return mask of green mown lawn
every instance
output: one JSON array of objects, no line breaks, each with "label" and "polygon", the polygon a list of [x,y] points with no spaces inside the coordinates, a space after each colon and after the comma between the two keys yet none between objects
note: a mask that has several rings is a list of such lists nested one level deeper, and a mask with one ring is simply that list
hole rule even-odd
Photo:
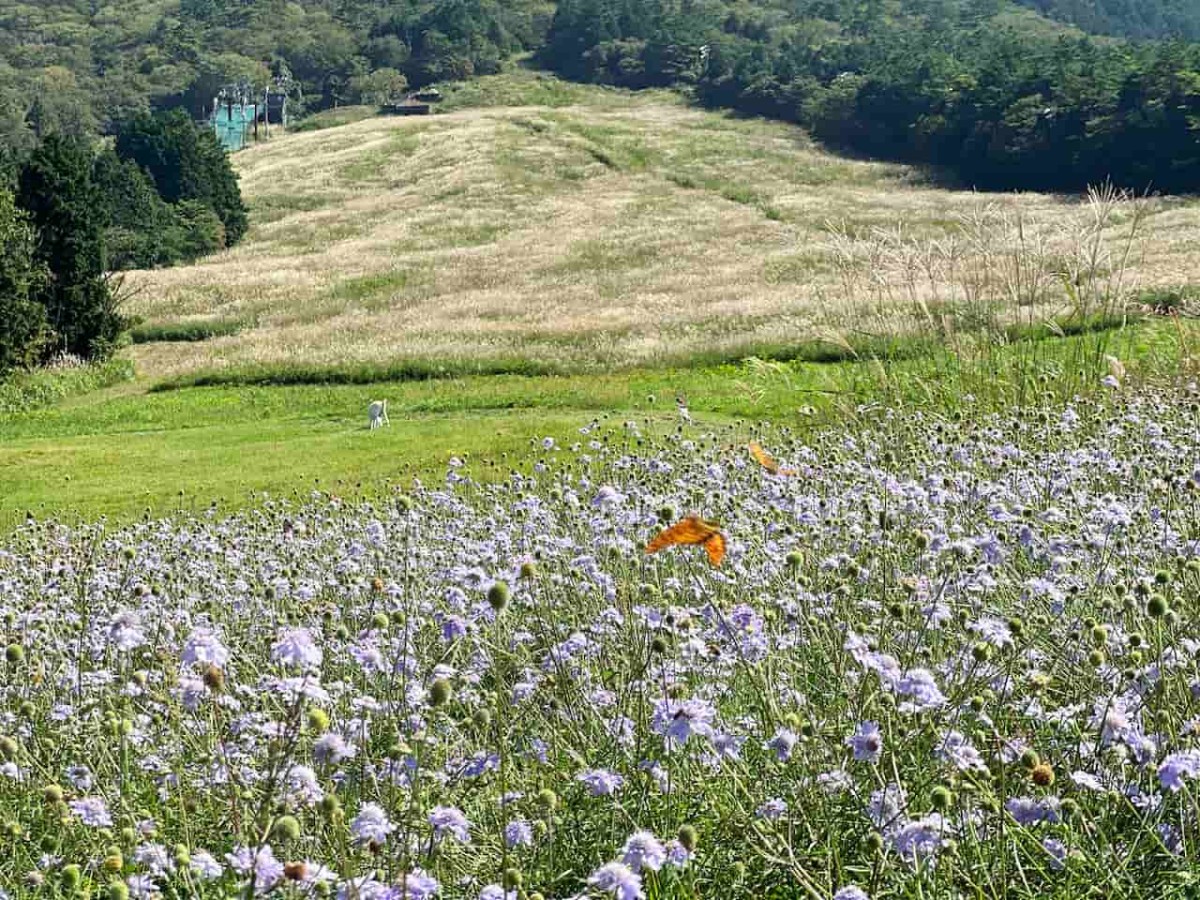
[{"label": "green mown lawn", "polygon": [[[1177,371],[1192,342],[1164,322],[1149,322],[1118,332],[1025,342],[976,352],[969,360],[946,353],[885,363],[875,359],[831,364],[747,362],[734,365],[558,377],[497,375],[445,380],[362,385],[227,386],[150,391],[140,382],[88,393],[42,409],[0,417],[0,531],[14,527],[26,514],[129,518],[145,513],[242,505],[263,492],[278,494],[319,488],[341,494],[373,493],[416,476],[440,479],[451,456],[477,458],[476,475],[506,472],[533,442],[549,435],[564,443],[580,439],[578,429],[597,417],[615,424],[634,419],[655,430],[676,426],[675,397],[684,394],[701,433],[706,425],[740,424],[740,439],[757,420],[803,428],[860,413],[861,404],[980,409],[1036,399],[1038,392],[1068,395],[1097,386],[1107,352],[1119,355],[1133,370],[1152,375]],[[392,427],[374,432],[366,430],[366,406],[374,398],[388,398]]]}]

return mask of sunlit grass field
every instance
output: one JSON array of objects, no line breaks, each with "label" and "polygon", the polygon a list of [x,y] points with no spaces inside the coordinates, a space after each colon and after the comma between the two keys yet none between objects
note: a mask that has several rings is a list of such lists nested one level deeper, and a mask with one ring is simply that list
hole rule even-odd
[{"label": "sunlit grass field", "polygon": [[[589,372],[765,356],[792,344],[827,337],[914,333],[981,303],[1021,321],[1061,316],[1076,302],[1062,290],[1061,275],[1087,266],[1102,278],[1116,269],[1148,288],[1187,284],[1192,277],[1200,213],[1190,201],[1160,200],[1126,204],[1096,226],[1092,207],[1075,199],[1033,195],[984,196],[934,185],[929,176],[900,166],[845,159],[819,149],[796,127],[700,110],[669,93],[636,94],[564,84],[546,76],[518,71],[450,91],[443,114],[426,118],[370,118],[280,138],[236,156],[254,225],[244,245],[194,266],[133,275],[129,310],[155,330],[215,328],[209,341],[141,343],[129,352],[146,378],[389,367],[398,373]],[[1011,268],[1017,255],[1033,267],[1031,288],[1013,297]],[[1127,243],[1134,217],[1154,240]]]}]

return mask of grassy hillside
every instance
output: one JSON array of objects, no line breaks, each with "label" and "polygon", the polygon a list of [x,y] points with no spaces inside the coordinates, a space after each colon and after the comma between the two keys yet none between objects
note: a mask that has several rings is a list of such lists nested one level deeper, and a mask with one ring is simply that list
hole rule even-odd
[{"label": "grassy hillside", "polygon": [[[1187,299],[1200,209],[1185,201],[1092,202],[1038,195],[984,196],[938,188],[906,168],[830,157],[791,126],[695,110],[670,93],[631,94],[525,74],[473,81],[450,93],[445,114],[425,120],[375,119],[289,136],[238,156],[254,225],[244,246],[190,267],[131,275],[131,311],[146,317],[123,355],[140,373],[135,381],[0,418],[0,531],[32,511],[117,515],[243,504],[253,492],[288,494],[317,487],[348,495],[419,477],[439,479],[450,456],[472,456],[490,478],[501,476],[546,435],[571,444],[592,419],[637,423],[647,435],[675,427],[674,397],[683,394],[698,421],[722,426],[767,419],[796,426],[857,416],[883,400],[905,407],[966,411],[1097,388],[1110,353],[1138,372],[1175,372],[1195,360],[1195,330],[1157,319],[1118,331],[1106,313],[1134,314],[1131,298]],[[365,407],[376,396],[390,399],[393,428],[367,433]],[[43,388],[25,406],[76,390]]]},{"label": "grassy hillside", "polygon": [[[479,372],[577,372],[778,355],[804,341],[848,341],[910,333],[936,320],[939,328],[965,328],[984,315],[1026,320],[1071,314],[1079,298],[1063,293],[1062,273],[1091,265],[1103,275],[1116,261],[1090,259],[1095,252],[1124,254],[1130,208],[1111,218],[1094,246],[1088,236],[1095,210],[1074,200],[1038,195],[987,196],[938,188],[904,167],[847,160],[822,152],[792,126],[695,110],[666,93],[632,94],[523,74],[476,82],[450,101],[452,113],[427,119],[376,119],[273,141],[236,157],[254,225],[242,247],[192,267],[135,274],[131,310],[162,334],[208,328],[217,334],[204,342],[139,344],[130,353],[149,379],[356,380]],[[1174,285],[1188,280],[1200,213],[1190,201],[1153,201],[1140,209],[1158,238],[1132,247],[1134,270],[1147,284]],[[1025,287],[1004,281],[1016,253],[1038,269]]]}]

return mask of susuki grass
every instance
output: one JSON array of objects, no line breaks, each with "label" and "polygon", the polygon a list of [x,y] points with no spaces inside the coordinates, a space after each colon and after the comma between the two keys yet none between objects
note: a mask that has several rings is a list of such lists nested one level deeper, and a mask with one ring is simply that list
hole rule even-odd
[{"label": "susuki grass", "polygon": [[[135,312],[157,328],[201,318],[255,323],[241,332],[186,347],[143,344],[129,351],[143,373],[152,379],[210,377],[215,373],[345,369],[467,372],[507,370],[515,359],[536,372],[587,372],[749,356],[770,345],[796,346],[830,339],[883,341],[928,333],[979,333],[985,305],[988,322],[1034,327],[1043,321],[1068,322],[1088,305],[1075,278],[1099,290],[1118,271],[1123,279],[1106,304],[1117,308],[1157,290],[1190,284],[1197,211],[1186,201],[1105,197],[1082,200],[1033,195],[991,196],[942,190],[902,167],[847,160],[822,152],[794,127],[691,109],[668,95],[615,93],[518,73],[477,81],[450,96],[451,113],[417,120],[378,118],[277,140],[236,157],[255,223],[248,241],[234,251],[186,268],[136,274]],[[535,106],[546,91],[561,93],[564,102]]]},{"label": "susuki grass", "polygon": [[[0,551],[0,828],[0,884],[9,896],[512,898],[1041,898],[1193,896],[1200,837],[1198,708],[1200,427],[1195,384],[1174,382],[1136,393],[1116,377],[1102,395],[1066,403],[1051,399],[963,417],[878,407],[861,409],[853,424],[805,433],[756,425],[677,423],[666,436],[634,417],[539,441],[520,473],[485,479],[485,460],[452,460],[439,474],[364,504],[315,493],[274,500],[230,518],[205,513],[118,527],[30,523]],[[728,557],[713,569],[696,546],[644,554],[646,540],[686,513],[720,522]],[[784,472],[772,476],[745,453],[752,438],[776,454]]]}]

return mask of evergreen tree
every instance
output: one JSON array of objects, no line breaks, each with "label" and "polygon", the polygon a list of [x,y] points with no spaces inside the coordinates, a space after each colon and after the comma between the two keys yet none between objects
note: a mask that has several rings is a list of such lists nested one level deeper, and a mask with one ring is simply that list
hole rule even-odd
[{"label": "evergreen tree", "polygon": [[17,207],[12,194],[0,189],[0,378],[15,368],[27,367],[36,363],[49,336],[45,307],[36,299],[45,281],[45,272],[36,259],[36,235],[24,212]]},{"label": "evergreen tree", "polygon": [[211,131],[195,124],[180,110],[156,115],[140,115],[125,123],[117,134],[116,151],[124,159],[131,160],[148,173],[162,199],[173,204],[185,200],[198,201],[210,207],[220,219],[225,231],[225,240],[230,245],[236,244],[244,235],[248,227],[248,217],[235,174],[224,149]]},{"label": "evergreen tree", "polygon": [[119,314],[107,278],[103,238],[104,218],[102,199],[92,177],[92,154],[84,143],[52,134],[31,155],[19,175],[18,202],[27,213],[38,234],[36,259],[46,268],[50,276],[34,296],[44,305],[57,347],[84,358],[104,357],[110,353],[126,323]]}]

